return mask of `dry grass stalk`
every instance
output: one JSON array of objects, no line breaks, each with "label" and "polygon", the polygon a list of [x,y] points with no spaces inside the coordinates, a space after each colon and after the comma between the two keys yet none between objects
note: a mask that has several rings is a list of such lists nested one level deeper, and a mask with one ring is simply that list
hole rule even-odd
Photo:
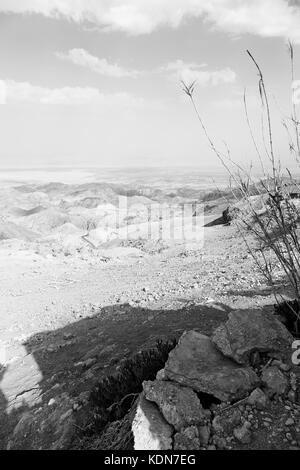
[{"label": "dry grass stalk", "polygon": [[[218,150],[206,127],[203,117],[201,116],[194,98],[196,81],[189,85],[182,82],[184,92],[190,99],[198,120],[212,150],[228,173],[232,186],[232,194],[235,200],[245,208],[238,213],[236,224],[245,242],[248,249],[260,271],[272,288],[276,301],[284,300],[283,296],[278,293],[276,273],[279,267],[287,280],[293,297],[300,303],[300,252],[299,233],[300,207],[294,199],[288,187],[298,188],[300,197],[300,186],[287,168],[287,176],[282,172],[280,159],[277,159],[274,146],[273,131],[271,116],[271,110],[263,73],[261,69],[251,52],[246,51],[258,72],[262,119],[263,143],[268,164],[264,164],[263,157],[251,126],[247,106],[246,92],[244,95],[244,105],[246,120],[262,173],[261,177],[257,179],[252,176],[252,161],[248,170],[244,168],[232,159],[229,149],[225,153]],[[300,161],[300,146],[299,121],[297,115],[295,103],[292,103],[291,118],[284,120],[283,124],[288,133],[289,139],[289,148],[298,164]],[[292,45],[289,41],[289,53],[291,64],[291,80],[294,81],[294,50]],[[300,331],[300,314],[292,309],[295,317],[295,333],[299,335]],[[265,210],[257,209],[257,199],[261,202],[260,206]]]}]

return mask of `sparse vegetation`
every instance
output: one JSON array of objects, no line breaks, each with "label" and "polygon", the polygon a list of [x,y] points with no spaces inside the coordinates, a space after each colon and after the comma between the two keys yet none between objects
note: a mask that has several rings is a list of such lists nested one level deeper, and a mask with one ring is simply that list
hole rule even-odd
[{"label": "sparse vegetation", "polygon": [[154,380],[158,371],[163,368],[168,357],[169,352],[176,346],[176,339],[165,342],[159,340],[154,348],[148,350],[142,351],[124,362],[117,373],[103,378],[91,393],[91,402],[94,409],[94,419],[93,428],[98,434],[109,423],[122,419],[130,409],[142,389],[142,384],[144,380]]},{"label": "sparse vegetation", "polygon": [[[230,195],[236,202],[237,211],[231,210],[237,226],[245,242],[247,247],[260,271],[272,288],[278,304],[285,301],[289,294],[296,302],[284,303],[283,314],[288,317],[287,322],[295,335],[299,336],[300,330],[299,306],[300,296],[300,251],[299,234],[300,206],[297,200],[297,193],[300,193],[300,187],[297,180],[287,168],[286,174],[282,169],[281,162],[277,155],[274,143],[272,116],[264,76],[260,67],[250,51],[246,52],[255,66],[259,79],[259,92],[261,104],[264,152],[260,152],[258,142],[253,132],[248,113],[246,92],[244,96],[244,104],[246,120],[261,170],[261,178],[254,178],[252,171],[254,162],[250,162],[249,168],[244,168],[233,160],[229,148],[224,152],[219,150],[209,133],[194,98],[196,82],[189,84],[183,83],[183,90],[189,98],[195,111],[198,120],[212,150],[228,173],[232,185]],[[291,107],[291,117],[282,121],[288,136],[288,148],[295,161],[299,164],[300,151],[299,134],[299,121],[294,101]],[[291,66],[291,81],[294,82],[294,52],[293,45],[288,43]],[[283,277],[287,280],[288,286],[285,295],[279,294],[277,287],[278,283]],[[291,313],[294,318],[291,322]]]}]

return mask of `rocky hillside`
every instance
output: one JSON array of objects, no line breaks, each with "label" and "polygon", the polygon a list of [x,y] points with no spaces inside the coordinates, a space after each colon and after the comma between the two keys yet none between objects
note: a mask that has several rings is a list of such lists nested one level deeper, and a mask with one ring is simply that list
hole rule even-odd
[{"label": "rocky hillside", "polygon": [[183,450],[255,448],[300,449],[300,435],[299,372],[291,362],[292,336],[274,315],[261,312],[248,310],[231,312],[227,321],[216,329],[211,338],[195,330],[186,332],[181,337],[178,344],[170,354],[164,368],[158,373],[155,381],[145,381],[132,424],[132,430],[134,437],[134,448],[138,450]]}]

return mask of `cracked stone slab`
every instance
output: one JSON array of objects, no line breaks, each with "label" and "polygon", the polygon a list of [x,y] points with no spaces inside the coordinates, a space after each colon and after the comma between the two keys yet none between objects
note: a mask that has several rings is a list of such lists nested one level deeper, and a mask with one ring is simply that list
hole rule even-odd
[{"label": "cracked stone slab", "polygon": [[192,388],[194,391],[209,394],[222,401],[229,402],[243,398],[259,385],[260,381],[254,370],[248,367],[243,367],[228,358],[224,357],[221,352],[216,349],[210,338],[196,331],[190,331],[184,333],[180,339],[178,345],[170,352],[169,357],[164,370],[164,377],[181,385]]},{"label": "cracked stone slab", "polygon": [[143,383],[143,387],[145,395],[148,400],[156,403],[167,422],[174,426],[177,431],[179,431],[183,428],[188,427],[194,424],[204,424],[207,418],[207,414],[203,408],[195,392],[189,388],[167,381],[146,381]]},{"label": "cracked stone slab", "polygon": [[259,310],[238,310],[230,313],[227,321],[216,329],[212,337],[212,340],[216,347],[226,356],[231,358],[240,364],[249,364],[252,353],[259,352],[273,353],[280,357],[284,358],[286,355],[290,356],[290,350],[293,338],[285,327],[272,313]]},{"label": "cracked stone slab", "polygon": [[29,354],[24,357],[8,365],[3,374],[0,384],[0,390],[4,397],[6,411],[10,411],[15,408],[25,405],[31,407],[40,402],[41,389],[39,385],[43,378],[43,376],[33,355]]}]

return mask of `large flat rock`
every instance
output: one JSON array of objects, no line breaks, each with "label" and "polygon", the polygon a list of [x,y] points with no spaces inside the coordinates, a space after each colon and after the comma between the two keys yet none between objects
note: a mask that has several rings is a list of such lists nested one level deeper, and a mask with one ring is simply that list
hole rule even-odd
[{"label": "large flat rock", "polygon": [[230,313],[227,322],[219,326],[215,331],[211,339],[215,345],[224,355],[233,359],[240,364],[249,364],[251,360],[251,355],[256,352],[274,353],[278,357],[286,358],[286,353],[290,354],[290,350],[293,338],[285,327],[273,314],[258,310],[238,310]]},{"label": "large flat rock", "polygon": [[231,360],[223,356],[215,347],[210,338],[195,331],[184,332],[175,349],[170,352],[169,357],[164,370],[164,377],[180,384],[191,388],[196,391],[209,394],[222,401],[233,401],[243,398],[251,391],[258,386],[259,380],[254,371],[248,367],[242,367]]},{"label": "large flat rock", "polygon": [[174,426],[177,431],[195,424],[204,424],[207,416],[195,392],[189,388],[167,381],[155,380],[157,381],[146,381],[143,383],[143,387],[146,398],[151,401],[156,403],[167,422]]}]

